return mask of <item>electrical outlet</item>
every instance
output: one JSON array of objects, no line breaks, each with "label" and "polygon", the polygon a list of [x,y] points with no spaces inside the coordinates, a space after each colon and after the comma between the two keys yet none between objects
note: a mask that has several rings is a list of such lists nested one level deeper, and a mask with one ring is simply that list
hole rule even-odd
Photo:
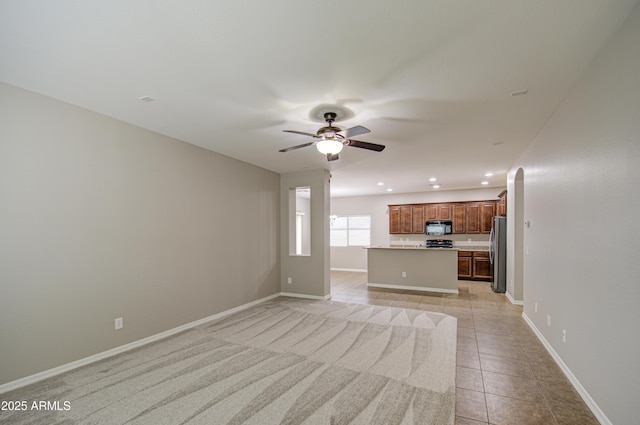
[{"label": "electrical outlet", "polygon": [[290,277],[287,278],[287,283],[290,284],[292,284],[292,278]]},{"label": "electrical outlet", "polygon": [[564,328],[562,331],[562,342],[565,343],[566,343],[567,339],[566,331]]},{"label": "electrical outlet", "polygon": [[407,274],[404,270],[402,273],[402,278],[406,278],[407,276]]},{"label": "electrical outlet", "polygon": [[537,313],[538,311],[538,304],[536,301],[534,304],[534,312]]},{"label": "electrical outlet", "polygon": [[115,329],[118,330],[123,328],[123,318],[121,317],[115,319]]},{"label": "electrical outlet", "polygon": [[551,316],[549,315],[547,315],[547,326],[550,327],[551,327]]}]

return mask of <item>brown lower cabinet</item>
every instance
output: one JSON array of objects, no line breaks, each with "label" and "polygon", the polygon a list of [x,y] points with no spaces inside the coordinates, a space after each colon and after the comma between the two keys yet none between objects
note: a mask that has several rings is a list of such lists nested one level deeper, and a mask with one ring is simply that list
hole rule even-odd
[{"label": "brown lower cabinet", "polygon": [[469,251],[458,251],[458,280],[469,280],[472,278],[473,262],[473,252]]},{"label": "brown lower cabinet", "polygon": [[485,251],[458,251],[458,280],[468,280],[491,281],[493,280],[493,268],[489,258],[489,253]]}]

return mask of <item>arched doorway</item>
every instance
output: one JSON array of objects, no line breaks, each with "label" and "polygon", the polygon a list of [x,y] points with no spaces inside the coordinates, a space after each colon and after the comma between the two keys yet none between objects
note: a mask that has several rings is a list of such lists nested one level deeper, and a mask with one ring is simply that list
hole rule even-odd
[{"label": "arched doorway", "polygon": [[514,266],[512,296],[514,302],[521,304],[524,299],[524,170],[520,168],[516,171],[514,183],[513,213],[514,231]]}]

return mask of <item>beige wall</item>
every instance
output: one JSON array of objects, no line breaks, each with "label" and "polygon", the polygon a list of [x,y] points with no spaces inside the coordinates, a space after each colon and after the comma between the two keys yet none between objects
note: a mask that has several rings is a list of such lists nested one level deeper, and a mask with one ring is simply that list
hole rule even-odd
[{"label": "beige wall", "polygon": [[[0,384],[71,362],[279,292],[279,175],[83,109],[0,83]],[[114,331],[114,318],[124,317],[124,330]]]},{"label": "beige wall", "polygon": [[[291,235],[295,228],[289,219],[296,213],[291,204],[289,195],[291,188],[309,186],[311,196],[309,201],[310,229],[310,255],[296,256],[290,254],[290,247],[283,243],[281,249],[281,289],[282,293],[321,298],[328,296],[330,292],[329,253],[329,210],[330,206],[329,189],[330,173],[325,169],[312,170],[282,174],[280,179],[281,211],[290,211],[290,214],[281,214],[281,241],[294,241]],[[293,282],[288,284],[288,278]]]},{"label": "beige wall", "polygon": [[[638,395],[640,391],[640,260],[640,113],[640,56],[637,51],[640,40],[640,7],[636,6],[626,21],[590,66],[581,81],[568,96],[510,172],[509,187],[514,187],[515,173],[521,166],[524,171],[524,219],[532,224],[524,230],[524,312],[591,398],[602,423],[625,424],[638,423]],[[562,342],[561,329],[567,330],[567,343]],[[546,325],[547,315],[551,316],[551,326]]]}]

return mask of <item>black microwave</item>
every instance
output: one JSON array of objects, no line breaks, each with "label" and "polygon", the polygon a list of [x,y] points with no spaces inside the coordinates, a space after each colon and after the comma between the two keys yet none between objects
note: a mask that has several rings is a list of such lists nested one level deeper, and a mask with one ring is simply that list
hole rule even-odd
[{"label": "black microwave", "polygon": [[452,234],[452,221],[426,221],[425,226],[425,235],[443,235]]}]

